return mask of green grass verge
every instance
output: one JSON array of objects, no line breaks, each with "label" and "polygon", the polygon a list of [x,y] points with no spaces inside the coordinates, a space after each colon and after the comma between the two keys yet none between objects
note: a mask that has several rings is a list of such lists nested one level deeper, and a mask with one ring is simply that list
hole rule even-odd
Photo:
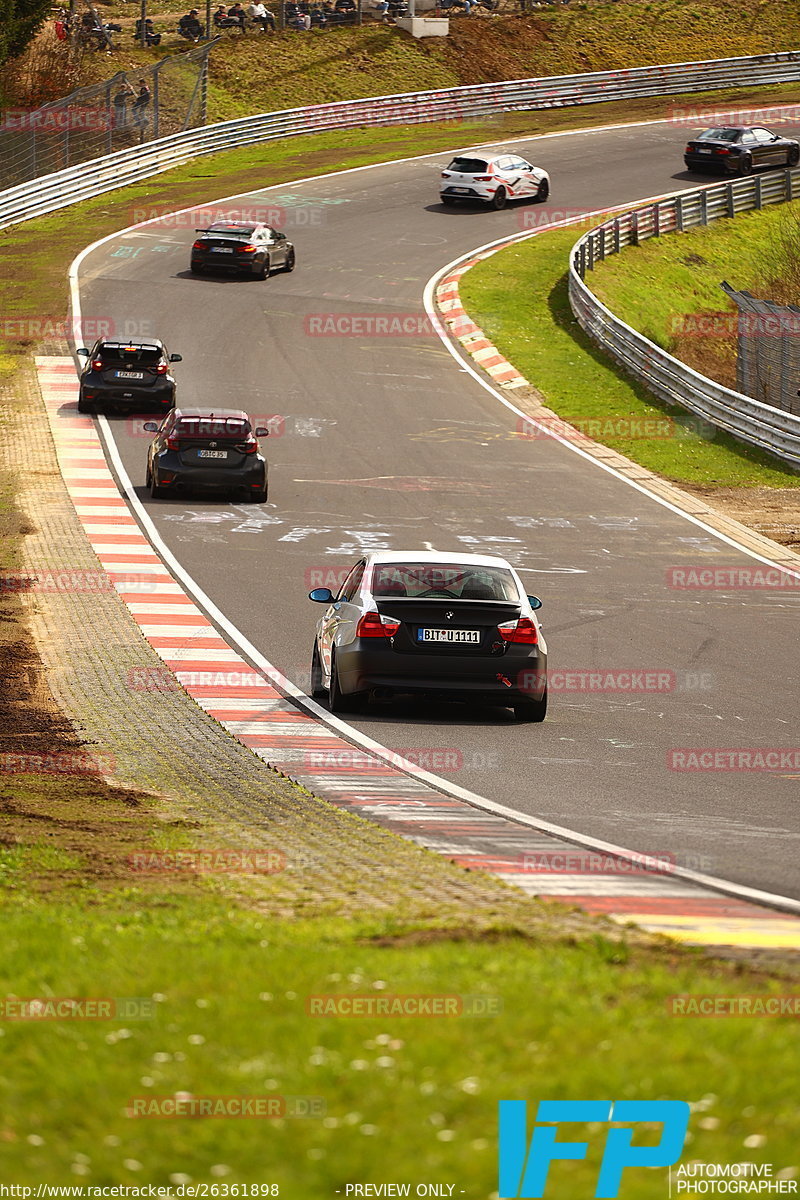
[{"label": "green grass verge", "polygon": [[[697,1019],[668,1015],[668,996],[687,993],[779,993],[782,985],[725,967],[702,965],[689,953],[623,949],[601,938],[546,947],[501,933],[474,938],[404,939],[397,921],[275,923],[217,897],[144,897],[135,890],[63,908],[18,889],[0,892],[4,935],[0,958],[0,992],[21,997],[156,997],[152,1018],[103,1021],[0,1022],[3,1067],[0,1077],[0,1139],[3,1179],[104,1185],[182,1182],[278,1183],[282,1197],[328,1197],[347,1181],[447,1181],[484,1200],[496,1189],[496,1105],[499,1098],[679,1098],[696,1105],[686,1156],[711,1161],[764,1160],[785,1167],[796,1158],[800,1126],[789,1062],[796,1034],[789,1019]],[[202,1096],[277,1095],[321,1098],[325,1116],[268,1120],[149,1120],[126,1115],[133,1097],[173,1096],[177,1091]],[[306,1016],[306,997],[325,993],[478,995],[503,1010],[492,1017],[347,1018]],[[588,1162],[554,1167],[566,1195],[591,1196],[603,1139],[592,1137]],[[663,1200],[665,1172],[630,1171],[621,1193],[626,1200]],[[764,1147],[753,1151],[747,1139],[767,1136]]]},{"label": "green grass verge", "polygon": [[[723,433],[703,435],[695,431],[695,419],[679,409],[661,406],[646,390],[617,370],[612,361],[593,344],[576,323],[569,306],[566,269],[570,250],[578,235],[575,230],[563,230],[541,235],[501,251],[471,269],[461,280],[460,289],[464,307],[500,350],[541,393],[546,403],[567,421],[578,425],[593,435],[598,422],[605,424],[623,418],[622,428],[643,429],[642,421],[667,413],[675,423],[675,436],[655,438],[602,435],[595,438],[644,466],[678,483],[724,486],[797,487],[797,476],[756,451],[751,451]],[[659,245],[685,245],[680,239],[665,239]],[[640,265],[635,277],[641,281],[644,274]],[[623,265],[629,252],[625,251],[618,259]],[[651,259],[652,275],[657,275]]]}]

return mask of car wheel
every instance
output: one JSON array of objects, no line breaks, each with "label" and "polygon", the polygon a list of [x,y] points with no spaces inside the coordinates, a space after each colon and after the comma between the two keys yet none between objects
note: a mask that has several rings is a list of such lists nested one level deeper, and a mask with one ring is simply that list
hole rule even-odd
[{"label": "car wheel", "polygon": [[343,714],[356,712],[359,708],[361,703],[361,698],[359,694],[346,695],[340,690],[336,659],[334,653],[331,664],[331,676],[329,692],[329,710],[335,714]]},{"label": "car wheel", "polygon": [[93,411],[93,405],[84,398],[83,394],[79,393],[79,396],[77,406],[77,412],[85,414],[91,414]]},{"label": "car wheel", "polygon": [[271,264],[269,256],[267,256],[263,264],[255,277],[263,281],[270,277],[271,269]]},{"label": "car wheel", "polygon": [[292,249],[287,256],[284,269],[288,274],[294,270],[296,263],[295,251]]},{"label": "car wheel", "polygon": [[443,205],[449,206],[453,206],[456,204],[456,200],[454,197],[442,195],[440,198]]},{"label": "car wheel", "polygon": [[537,190],[536,199],[541,202],[545,201],[549,198],[550,190],[549,182],[547,179],[543,179],[540,183]]},{"label": "car wheel", "polygon": [[789,148],[787,155],[787,165],[792,167],[797,166],[800,161],[800,145],[795,144]]},{"label": "car wheel", "polygon": [[546,687],[540,700],[521,700],[516,702],[513,707],[515,718],[519,723],[538,723],[543,721],[546,717],[548,698]]},{"label": "car wheel", "polygon": [[203,272],[203,267],[201,264],[191,263],[190,265],[190,269],[192,273],[199,274]]},{"label": "car wheel", "polygon": [[741,155],[738,165],[737,174],[741,177],[750,175],[753,170],[753,165],[752,158],[749,154]]},{"label": "car wheel", "polygon": [[252,502],[259,504],[267,503],[268,497],[268,484],[265,483],[263,490],[260,491],[250,498]]},{"label": "car wheel", "polygon": [[312,654],[310,678],[310,694],[313,699],[319,700],[324,698],[326,694],[323,681],[322,669],[320,660],[318,647],[316,641],[315,642]]},{"label": "car wheel", "polygon": [[491,202],[492,207],[496,210],[500,210],[506,207],[507,199],[507,195],[506,191],[503,187],[499,187],[495,193],[493,200]]},{"label": "car wheel", "polygon": [[150,496],[153,499],[162,499],[165,497],[166,493],[165,489],[156,485],[152,470],[148,468],[146,480],[146,484],[149,490]]}]

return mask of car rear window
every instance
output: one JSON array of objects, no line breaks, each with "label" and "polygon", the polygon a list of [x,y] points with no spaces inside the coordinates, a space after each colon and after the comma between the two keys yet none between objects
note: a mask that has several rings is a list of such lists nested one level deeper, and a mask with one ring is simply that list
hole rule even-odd
[{"label": "car rear window", "polygon": [[425,593],[431,593],[430,598],[437,598],[436,592],[443,598],[510,601],[518,603],[521,598],[511,572],[500,567],[451,564],[405,562],[375,565],[371,592],[377,598],[425,598]]},{"label": "car rear window", "polygon": [[175,432],[179,437],[227,439],[240,440],[249,434],[251,428],[249,422],[241,419],[231,418],[217,418],[183,417],[176,424]]},{"label": "car rear window", "polygon": [[732,142],[738,140],[740,133],[738,129],[720,128],[713,128],[702,132],[696,140],[708,140]]},{"label": "car rear window", "polygon": [[250,237],[255,231],[255,226],[249,225],[247,226],[220,223],[211,225],[206,232],[216,234],[225,234],[244,237]]},{"label": "car rear window", "polygon": [[465,173],[478,174],[487,171],[487,162],[478,158],[456,157],[450,163],[447,169],[458,172]]},{"label": "car rear window", "polygon": [[99,349],[98,354],[103,361],[110,364],[124,363],[136,363],[143,366],[157,365],[161,359],[161,351],[154,347],[127,347],[121,346],[104,346]]}]

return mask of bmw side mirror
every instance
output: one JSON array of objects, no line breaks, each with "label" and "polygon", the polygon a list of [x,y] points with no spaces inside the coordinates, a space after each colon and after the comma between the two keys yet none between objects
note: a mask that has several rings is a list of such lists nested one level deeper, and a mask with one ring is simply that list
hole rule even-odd
[{"label": "bmw side mirror", "polygon": [[90,352],[88,348],[82,347],[78,348],[76,352],[78,356],[87,356],[88,358]]},{"label": "bmw side mirror", "polygon": [[542,607],[542,603],[541,599],[537,597],[532,595],[528,595],[527,599],[532,609],[536,610]]},{"label": "bmw side mirror", "polygon": [[182,355],[178,354],[170,354],[169,359],[170,362],[178,362],[182,361]]},{"label": "bmw side mirror", "polygon": [[153,433],[157,433],[159,429],[159,425],[155,422],[149,421],[144,423],[143,428],[146,431]]},{"label": "bmw side mirror", "polygon": [[255,433],[256,437],[265,437],[269,436],[270,430],[266,427],[261,426],[256,428]]},{"label": "bmw side mirror", "polygon": [[319,603],[329,604],[333,602],[334,598],[330,588],[316,588],[312,590],[308,594],[310,600]]}]

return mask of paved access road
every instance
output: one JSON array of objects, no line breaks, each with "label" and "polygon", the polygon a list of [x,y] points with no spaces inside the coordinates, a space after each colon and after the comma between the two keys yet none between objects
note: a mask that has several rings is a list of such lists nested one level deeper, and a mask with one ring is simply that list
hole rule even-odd
[{"label": "paved access road", "polygon": [[[666,855],[716,876],[798,898],[797,776],[744,772],[676,773],[666,766],[673,747],[788,747],[797,743],[796,684],[791,666],[797,626],[798,592],[681,592],[666,585],[670,567],[752,565],[753,560],[555,442],[516,437],[516,419],[462,369],[429,330],[414,336],[315,336],[311,316],[422,316],[422,289],[432,273],[471,248],[516,231],[537,205],[497,213],[439,207],[436,185],[445,154],[250,194],[236,203],[280,207],[298,250],[298,270],[263,282],[190,276],[187,253],[194,231],[169,221],[108,240],[85,257],[80,273],[83,317],[111,318],[127,336],[158,334],[185,359],[176,369],[182,402],[245,407],[251,414],[283,416],[283,435],[268,439],[272,491],[267,507],[200,500],[151,502],[143,489],[147,439],[138,421],[112,421],[122,458],[163,538],[211,599],[278,668],[305,687],[317,607],[304,599],[309,587],[326,583],[363,548],[428,548],[499,553],[511,559],[541,598],[552,668],[634,668],[676,673],[676,688],[665,695],[552,694],[551,714],[542,726],[518,726],[504,710],[467,711],[456,705],[379,704],[354,724],[393,749],[452,749],[447,778],[515,809],[642,852]],[[698,185],[681,167],[686,131],[665,123],[518,141],[515,147],[553,174],[552,210],[590,210]]]}]

